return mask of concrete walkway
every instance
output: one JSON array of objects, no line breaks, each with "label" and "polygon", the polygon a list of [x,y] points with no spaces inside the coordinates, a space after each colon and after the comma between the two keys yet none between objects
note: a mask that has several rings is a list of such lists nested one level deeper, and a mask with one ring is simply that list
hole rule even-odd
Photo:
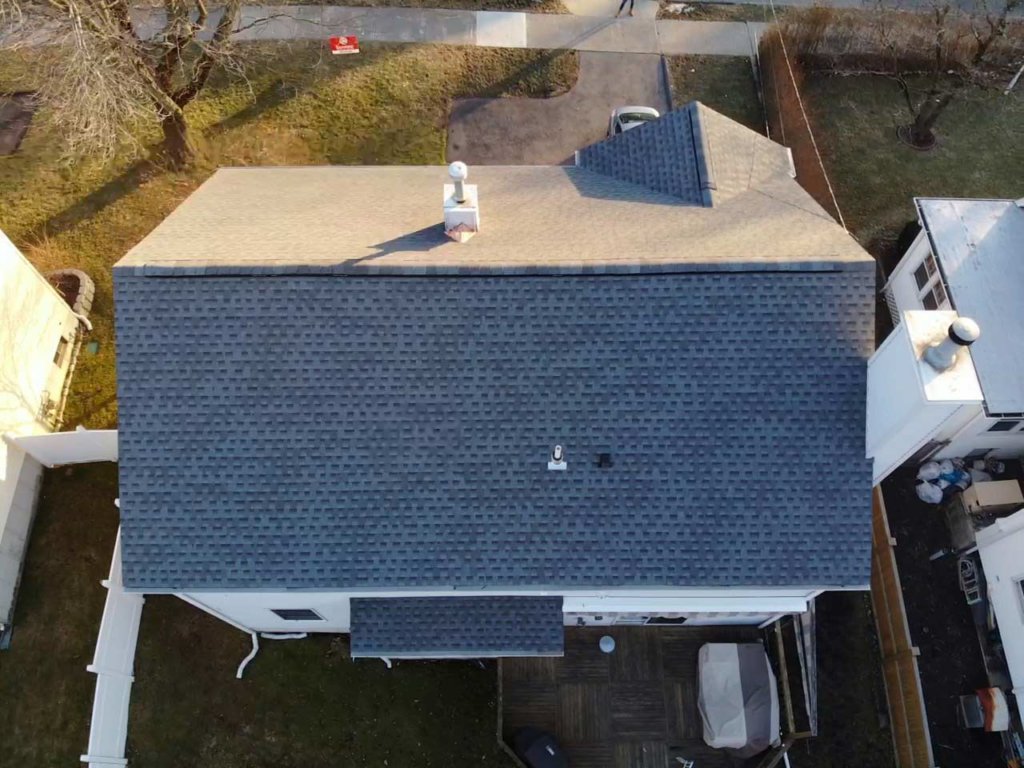
[{"label": "concrete walkway", "polygon": [[569,92],[558,97],[542,99],[523,98],[463,99],[456,101],[449,117],[447,151],[447,161],[461,160],[470,164],[507,165],[559,164],[571,159],[577,149],[599,141],[606,135],[611,109],[625,105],[641,105],[654,107],[663,113],[670,109],[661,56],[654,54],[628,54],[601,52],[580,53],[580,68],[577,82]]},{"label": "concrete walkway", "polygon": [[[621,19],[567,15],[410,8],[354,8],[339,6],[247,6],[243,8],[236,40],[324,39],[336,35],[355,35],[365,42],[436,43],[501,47],[637,53],[750,56],[764,25],[759,23],[681,21],[634,17]],[[142,36],[154,36],[162,29],[163,11],[139,9],[132,16]],[[219,14],[212,13],[208,29],[215,27]]]}]

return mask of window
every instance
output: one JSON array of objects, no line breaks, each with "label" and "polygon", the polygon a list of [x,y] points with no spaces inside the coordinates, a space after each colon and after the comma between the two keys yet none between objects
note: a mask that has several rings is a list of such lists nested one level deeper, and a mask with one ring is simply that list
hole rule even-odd
[{"label": "window", "polygon": [[991,426],[987,431],[994,432],[1008,432],[1014,430],[1021,422],[1020,420],[1012,419],[1001,419]]},{"label": "window", "polygon": [[58,342],[53,363],[59,367],[63,365],[69,344],[68,339],[62,336]]},{"label": "window", "polygon": [[324,621],[323,617],[315,611],[310,609],[271,609],[272,612],[280,618],[287,621]]},{"label": "window", "polygon": [[924,308],[929,310],[950,308],[947,297],[933,254],[929,253],[913,273],[918,290],[918,294]]}]

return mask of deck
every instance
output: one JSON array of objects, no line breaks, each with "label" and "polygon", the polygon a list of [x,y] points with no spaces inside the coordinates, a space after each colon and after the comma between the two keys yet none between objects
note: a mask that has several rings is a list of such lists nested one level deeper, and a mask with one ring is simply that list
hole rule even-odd
[{"label": "deck", "polygon": [[[695,761],[697,768],[737,768],[745,763],[704,745],[697,703],[697,657],[700,646],[708,642],[755,642],[762,638],[759,630],[749,627],[613,627],[566,628],[564,657],[503,659],[500,666],[501,700],[501,731],[507,744],[518,729],[531,725],[554,734],[569,756],[572,768],[679,768],[678,758]],[[616,650],[611,654],[602,654],[597,643],[605,633],[616,639]]]}]

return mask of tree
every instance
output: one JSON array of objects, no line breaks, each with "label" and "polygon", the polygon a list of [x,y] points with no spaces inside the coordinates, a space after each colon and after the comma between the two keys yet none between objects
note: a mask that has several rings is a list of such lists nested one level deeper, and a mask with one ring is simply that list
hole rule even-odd
[{"label": "tree", "polygon": [[231,68],[238,64],[231,38],[238,28],[241,0],[227,0],[227,4],[212,11],[205,0],[160,0],[157,7],[134,12],[130,0],[0,0],[0,29],[5,29],[0,45],[32,47],[40,56],[35,78],[38,83],[38,98],[68,141],[70,153],[112,156],[124,143],[137,144],[140,126],[160,124],[166,158],[173,168],[187,164],[194,154],[185,109],[206,85],[215,66]]},{"label": "tree", "polygon": [[[961,11],[948,0],[933,5],[926,16],[924,40],[927,51],[916,52],[907,46],[907,38],[898,33],[899,27],[883,19],[881,36],[891,57],[893,74],[902,94],[911,119],[910,123],[900,127],[899,134],[904,141],[919,149],[930,149],[935,143],[934,127],[942,114],[964,86],[976,80],[987,64],[995,43],[1007,37],[1010,26],[1009,16],[1024,0],[1004,0],[999,11],[993,11],[986,0],[978,0],[972,12]],[[916,96],[908,78],[914,61],[921,58],[927,62],[924,71],[926,85],[922,94]],[[973,40],[972,45],[966,45],[964,40]]]}]

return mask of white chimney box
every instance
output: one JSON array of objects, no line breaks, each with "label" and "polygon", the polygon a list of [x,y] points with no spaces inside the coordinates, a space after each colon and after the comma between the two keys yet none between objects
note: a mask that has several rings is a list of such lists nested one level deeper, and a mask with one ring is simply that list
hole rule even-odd
[{"label": "white chimney box", "polygon": [[463,183],[469,172],[462,162],[454,162],[449,167],[449,173],[454,183],[444,185],[443,192],[444,223],[445,233],[457,242],[465,242],[480,230],[480,221],[477,186]]}]

